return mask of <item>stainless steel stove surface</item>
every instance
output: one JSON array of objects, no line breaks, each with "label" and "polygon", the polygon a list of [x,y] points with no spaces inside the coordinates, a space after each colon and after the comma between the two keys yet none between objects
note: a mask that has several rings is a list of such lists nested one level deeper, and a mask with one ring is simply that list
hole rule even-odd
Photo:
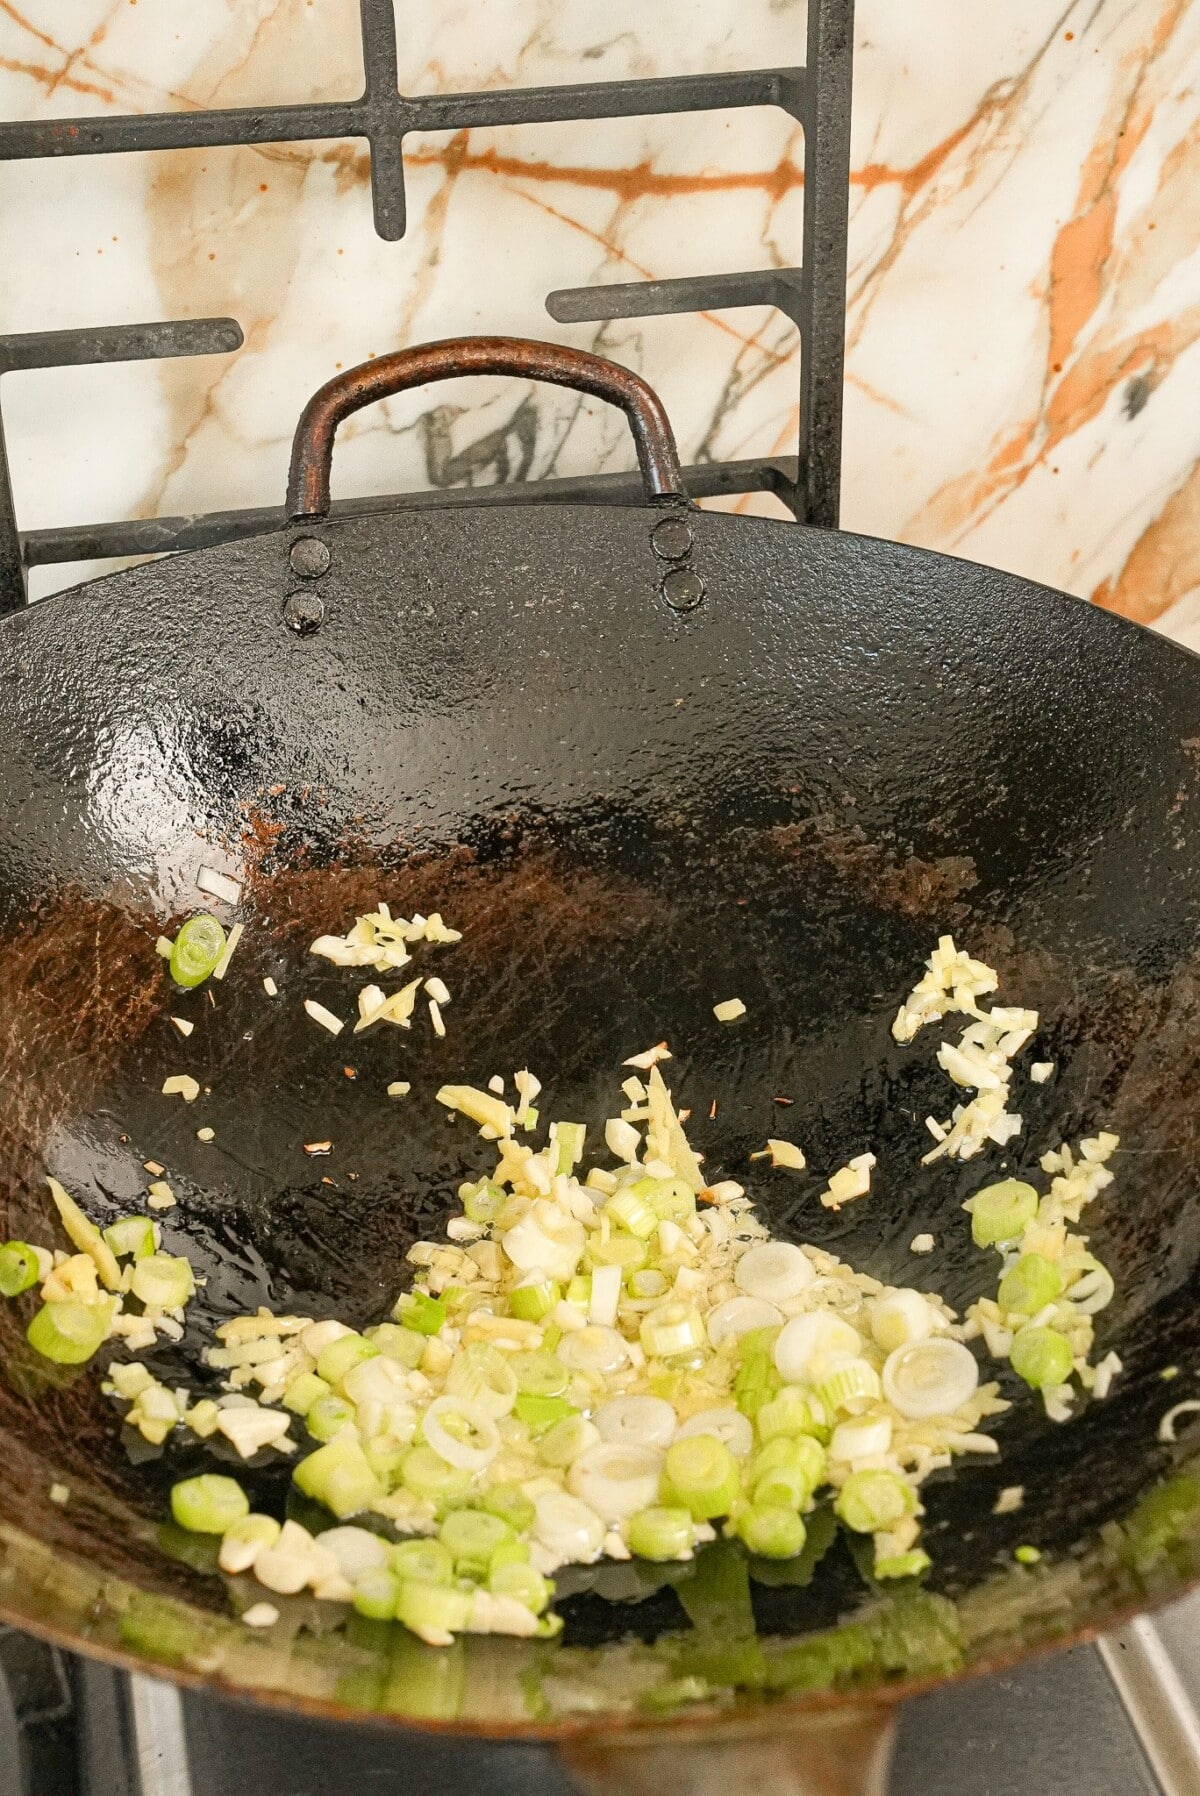
[{"label": "stainless steel stove surface", "polygon": [[[407,1796],[414,1787],[431,1796],[486,1789],[493,1796],[577,1796],[576,1789],[546,1749],[300,1721],[281,1714],[190,1693],[62,1655],[11,1630],[0,1631],[0,1796],[343,1796]],[[1036,1789],[1058,1796],[1195,1796],[1200,1787],[1200,1592],[1098,1644],[1070,1649],[1003,1674],[946,1689],[906,1707],[900,1718],[889,1796],[1024,1796]]]}]

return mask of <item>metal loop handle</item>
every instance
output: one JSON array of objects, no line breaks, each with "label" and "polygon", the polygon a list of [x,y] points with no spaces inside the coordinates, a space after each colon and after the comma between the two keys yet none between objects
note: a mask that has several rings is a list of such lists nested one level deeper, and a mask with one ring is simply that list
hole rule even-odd
[{"label": "metal loop handle", "polygon": [[606,359],[578,350],[519,337],[451,338],[395,352],[350,369],[330,380],[313,395],[301,415],[293,442],[287,494],[287,514],[291,521],[323,517],[330,507],[330,475],[334,434],[341,421],[362,407],[412,387],[465,375],[506,375],[543,381],[584,391],[623,410],[631,427],[647,496],[652,503],[687,502],[673,433],[663,405],[651,387],[636,374]]}]

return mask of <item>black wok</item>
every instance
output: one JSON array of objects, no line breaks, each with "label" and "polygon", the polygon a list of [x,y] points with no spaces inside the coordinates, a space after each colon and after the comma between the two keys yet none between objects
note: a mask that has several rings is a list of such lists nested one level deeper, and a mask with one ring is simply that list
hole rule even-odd
[{"label": "black wok", "polygon": [[[997,1430],[1003,1454],[926,1486],[933,1573],[923,1592],[884,1599],[835,1542],[808,1583],[780,1581],[723,1547],[689,1578],[639,1585],[635,1604],[583,1588],[569,1600],[563,1647],[472,1640],[441,1656],[366,1624],[343,1630],[298,1601],[265,1638],[229,1619],[227,1592],[161,1524],[168,1484],[210,1460],[194,1443],[135,1464],[94,1368],[59,1372],[27,1349],[28,1297],[0,1307],[0,1612],[78,1649],[304,1710],[558,1739],[581,1777],[684,1789],[697,1769],[823,1791],[859,1789],[891,1704],[923,1680],[1096,1629],[1193,1578],[1200,1488],[1156,1425],[1200,1367],[1200,826],[1200,663],[1155,636],[1071,598],[987,568],[871,539],[694,511],[681,496],[671,432],[655,397],[632,375],[574,352],[495,339],[407,351],[341,377],[316,397],[298,432],[285,530],[97,580],[0,622],[0,1196],[3,1234],[49,1239],[44,1175],[57,1174],[97,1221],[143,1203],[146,1159],[167,1165],[179,1202],[164,1231],[207,1278],[182,1346],[151,1363],[193,1377],[212,1322],[261,1300],[371,1322],[406,1278],[405,1249],[442,1222],[484,1146],[431,1101],[441,1080],[537,1069],[562,1115],[602,1119],[623,1057],[666,1035],[675,1085],[709,1169],[740,1177],[791,1096],[788,1118],[819,1171],[871,1146],[880,1159],[872,1198],[833,1216],[795,1174],[758,1172],[753,1187],[773,1228],[827,1244],[886,1279],[938,1288],[958,1307],[990,1289],[995,1263],[972,1249],[960,1203],[981,1181],[980,1162],[920,1168],[924,1115],[945,1105],[932,1045],[897,1049],[888,1023],[938,934],[947,930],[1000,968],[1005,995],[1040,1009],[1053,1082],[1021,1092],[1025,1127],[1005,1163],[1026,1173],[1046,1149],[1102,1126],[1120,1131],[1116,1187],[1089,1214],[1094,1245],[1118,1279],[1099,1337],[1125,1361],[1111,1397],[1058,1428],[1026,1393]],[[646,506],[421,510],[326,518],[331,433],[356,405],[432,377],[492,369],[578,384],[630,412],[647,489]],[[444,969],[454,992],[448,1034],[330,1039],[303,1015],[305,995],[347,1013],[351,978],[306,957],[307,944],[382,896],[401,911],[438,908],[465,933]],[[200,866],[223,866],[243,882],[245,938],[221,987],[170,993],[154,937],[194,908]],[[717,1640],[743,1651],[740,1688],[667,1720],[640,1701],[664,1673],[694,1675]],[[787,1644],[863,1611],[858,1656],[833,1680]],[[160,1095],[164,1075],[182,1070],[206,1087],[194,1106]],[[735,994],[749,1007],[738,1029],[717,1027],[710,1006]],[[283,1504],[288,1474],[264,1469],[256,1499]],[[993,1516],[998,1491],[1025,1486],[1021,1513]],[[1042,1548],[1037,1568],[1013,1565],[1020,1542]],[[908,1242],[928,1230],[938,1251],[915,1259]],[[403,1105],[382,1095],[396,1077],[414,1083]],[[185,1044],[167,1014],[196,1022]]]}]

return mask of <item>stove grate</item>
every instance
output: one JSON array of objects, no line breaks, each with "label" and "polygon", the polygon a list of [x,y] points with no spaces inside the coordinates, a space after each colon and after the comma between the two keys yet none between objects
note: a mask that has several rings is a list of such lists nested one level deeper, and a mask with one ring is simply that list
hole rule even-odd
[{"label": "stove grate", "polygon": [[[800,427],[796,454],[699,465],[684,471],[693,498],[770,490],[807,523],[836,528],[839,498],[852,54],[853,0],[809,0],[806,65],[798,67],[414,97],[399,92],[394,0],[360,0],[364,88],[355,100],[144,115],[0,122],[0,161],[356,137],[368,145],[374,220],[380,238],[396,242],[406,231],[403,142],[411,133],[773,106],[800,122],[806,139],[802,266],[556,291],[546,299],[551,317],[566,322],[774,305],[797,325],[800,333]],[[26,604],[28,568],[83,559],[167,552],[236,539],[274,526],[283,511],[258,509],[19,532],[0,418],[0,615]],[[243,341],[232,319],[210,319],[0,336],[0,373],[90,362],[233,352]],[[634,476],[607,476],[589,480],[553,480],[504,489],[466,488],[388,498],[382,505],[591,499],[635,503],[641,493]]]}]

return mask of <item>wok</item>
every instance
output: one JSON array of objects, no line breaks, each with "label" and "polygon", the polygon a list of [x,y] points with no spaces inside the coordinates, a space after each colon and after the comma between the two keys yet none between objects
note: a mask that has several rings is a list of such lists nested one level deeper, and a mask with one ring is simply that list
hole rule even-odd
[{"label": "wok", "polygon": [[[471,1639],[440,1655],[369,1623],[341,1628],[297,1598],[265,1637],[242,1629],[198,1548],[161,1531],[168,1484],[213,1461],[197,1443],[137,1454],[91,1368],[54,1369],[26,1347],[29,1297],[0,1307],[0,1609],[5,1619],[82,1651],[296,1710],[552,1741],[584,1783],[684,1790],[733,1776],[796,1792],[865,1789],[895,1702],[925,1681],[1089,1632],[1184,1587],[1196,1571],[1200,1486],[1156,1424],[1200,1366],[1200,827],[1200,666],[1188,653],[1080,601],[985,567],[873,539],[695,511],[686,501],[663,408],[634,375],[566,349],[496,339],[444,343],[383,358],[330,382],[300,420],[284,529],[95,581],[0,622],[0,1197],[3,1234],[49,1240],[44,1177],[55,1173],[98,1222],[143,1203],[148,1158],[166,1165],[179,1201],[163,1232],[206,1278],[181,1345],[150,1360],[164,1376],[193,1378],[213,1322],[260,1301],[370,1323],[406,1280],[405,1249],[441,1224],[487,1149],[431,1100],[442,1080],[537,1069],[559,1113],[600,1123],[624,1056],[667,1036],[675,1094],[712,1171],[738,1177],[782,1113],[818,1170],[872,1147],[880,1161],[871,1198],[832,1215],[794,1173],[756,1171],[752,1187],[773,1230],[827,1245],[887,1280],[939,1289],[957,1308],[994,1287],[993,1257],[973,1251],[960,1203],[984,1178],[978,1163],[919,1166],[925,1114],[946,1107],[932,1045],[896,1048],[888,1024],[940,931],[997,965],[1010,1000],[1039,1007],[1053,1081],[1021,1090],[1025,1126],[1003,1163],[1025,1175],[1046,1149],[1102,1126],[1120,1131],[1116,1186],[1088,1215],[1094,1246],[1118,1280],[1098,1334],[1125,1362],[1110,1397],[1055,1427],[1026,1392],[996,1430],[1003,1454],[925,1487],[934,1570],[923,1592],[890,1599],[865,1587],[844,1544],[833,1544],[807,1584],[718,1548],[691,1573],[571,1596],[562,1646]],[[518,373],[580,387],[628,411],[647,492],[645,505],[399,510],[328,519],[329,464],[337,421],[368,400],[462,371]],[[447,1034],[330,1039],[300,1008],[309,995],[346,1014],[353,978],[306,957],[308,942],[384,897],[402,913],[439,907],[465,938],[440,965],[455,993]],[[197,907],[196,872],[207,864],[239,878],[246,935],[223,985],[169,993],[154,938]],[[648,1688],[734,1645],[741,1686],[671,1716],[641,1702]],[[833,1681],[787,1643],[862,1612],[868,1647]],[[164,1075],[184,1070],[204,1085],[194,1106],[160,1095]],[[256,1501],[283,1504],[288,1472],[255,1469]],[[749,1007],[739,1028],[717,1027],[710,1006],[735,994]],[[1025,1487],[1022,1512],[992,1515],[999,1489]],[[1039,1566],[1013,1565],[1019,1542],[1042,1548]],[[414,1083],[403,1104],[382,1095],[397,1076]],[[937,1252],[914,1258],[908,1243],[928,1230]],[[184,1043],[168,1014],[196,1023]]]}]

